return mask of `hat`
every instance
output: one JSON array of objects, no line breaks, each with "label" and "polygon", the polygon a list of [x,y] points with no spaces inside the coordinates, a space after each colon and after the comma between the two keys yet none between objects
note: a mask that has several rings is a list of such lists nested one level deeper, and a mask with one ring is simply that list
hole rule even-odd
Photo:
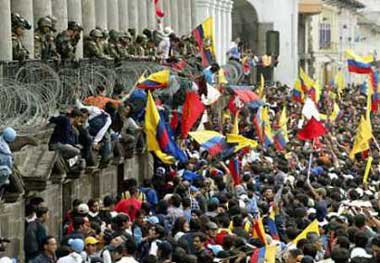
[{"label": "hat", "polygon": [[89,208],[87,204],[83,203],[79,205],[77,209],[78,211],[78,213],[83,214],[88,214],[89,212]]},{"label": "hat", "polygon": [[213,197],[209,200],[209,204],[212,204],[219,205],[219,199],[217,197]]},{"label": "hat", "polygon": [[152,225],[158,224],[159,222],[159,218],[155,216],[152,216],[148,218],[148,222]]},{"label": "hat", "polygon": [[72,250],[78,253],[82,252],[84,248],[84,243],[82,239],[70,239],[68,242],[69,245]]},{"label": "hat", "polygon": [[88,245],[94,245],[99,243],[99,241],[95,238],[91,236],[90,236],[85,239],[85,243],[86,247]]},{"label": "hat", "polygon": [[217,224],[213,222],[208,222],[206,225],[207,229],[210,230],[217,230],[218,228]]},{"label": "hat", "polygon": [[190,192],[193,193],[199,192],[199,189],[198,188],[194,186],[190,186]]},{"label": "hat", "polygon": [[219,245],[213,245],[209,244],[207,247],[208,249],[212,251],[212,252],[216,257],[219,253],[219,252],[223,251],[223,247]]},{"label": "hat", "polygon": [[163,30],[163,35],[166,36],[168,36],[173,33],[173,30],[169,27],[165,27],[164,32]]},{"label": "hat", "polygon": [[17,135],[16,131],[12,128],[10,127],[8,127],[3,130],[3,138],[6,142],[10,143],[14,141],[16,139]]}]

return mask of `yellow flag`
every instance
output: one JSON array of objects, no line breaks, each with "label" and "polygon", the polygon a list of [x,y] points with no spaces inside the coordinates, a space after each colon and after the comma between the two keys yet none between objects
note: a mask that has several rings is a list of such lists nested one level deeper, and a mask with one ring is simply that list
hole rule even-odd
[{"label": "yellow flag", "polygon": [[350,159],[354,159],[356,153],[360,153],[364,151],[369,149],[369,145],[368,141],[373,137],[371,125],[369,120],[367,120],[362,116],[359,124],[355,138],[353,147],[349,155]]},{"label": "yellow flag", "polygon": [[339,71],[336,75],[334,79],[334,82],[336,86],[338,97],[340,98],[345,87],[345,80],[344,75],[342,71]]},{"label": "yellow flag", "polygon": [[264,94],[265,82],[265,80],[263,74],[261,74],[260,79],[260,81],[259,94],[258,94],[260,98],[262,98]]},{"label": "yellow flag", "polygon": [[243,136],[234,134],[227,134],[226,139],[227,143],[236,144],[238,144],[238,149],[249,147],[253,148],[257,147],[257,141],[250,139],[247,138]]},{"label": "yellow flag", "polygon": [[160,160],[167,164],[172,164],[176,161],[174,157],[163,152],[162,152],[156,137],[157,133],[157,128],[160,120],[160,116],[152,96],[151,92],[149,90],[148,94],[146,110],[145,117],[145,129],[146,133],[147,147],[148,151],[153,151],[157,156]]},{"label": "yellow flag", "polygon": [[313,87],[314,87],[315,83],[315,81],[310,77],[306,74],[302,68],[300,68],[300,77],[307,89],[307,90]]},{"label": "yellow flag", "polygon": [[265,258],[264,262],[269,263],[275,263],[276,261],[276,259],[277,247],[274,245],[270,246],[267,246],[266,249]]},{"label": "yellow flag", "polygon": [[286,106],[284,106],[280,116],[279,123],[280,130],[283,132],[284,136],[284,137],[287,143],[289,141],[288,137],[287,124],[288,120],[286,112]]},{"label": "yellow flag", "polygon": [[233,127],[232,134],[234,134],[238,135],[239,133],[239,111],[237,111],[234,118],[234,123]]},{"label": "yellow flag", "polygon": [[293,244],[297,244],[298,241],[306,238],[308,233],[312,233],[313,232],[318,234],[319,235],[320,235],[319,230],[318,220],[316,219],[303,230],[292,242]]},{"label": "yellow flag", "polygon": [[363,178],[363,184],[367,184],[368,180],[368,178],[370,170],[372,164],[373,158],[372,156],[369,156],[367,162],[364,175]]},{"label": "yellow flag", "polygon": [[218,73],[218,83],[221,84],[228,84],[228,82],[225,76],[225,72],[224,69],[220,68],[219,72]]},{"label": "yellow flag", "polygon": [[340,110],[339,106],[335,101],[334,103],[333,110],[331,114],[330,115],[329,120],[331,121],[335,121],[337,118],[340,112]]}]

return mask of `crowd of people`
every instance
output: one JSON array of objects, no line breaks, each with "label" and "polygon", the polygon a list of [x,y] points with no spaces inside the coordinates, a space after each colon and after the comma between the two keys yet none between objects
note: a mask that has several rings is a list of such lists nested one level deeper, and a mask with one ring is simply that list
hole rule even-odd
[{"label": "crowd of people", "polygon": [[[166,164],[155,157],[153,178],[147,178],[139,184],[135,178],[125,182],[124,191],[115,196],[107,196],[100,200],[74,200],[72,207],[66,214],[62,225],[63,237],[50,236],[45,225],[49,219],[49,210],[40,197],[29,200],[26,209],[26,228],[24,244],[25,261],[34,263],[131,262],[184,262],[271,262],[301,263],[322,262],[380,262],[380,221],[378,215],[380,211],[378,149],[371,143],[370,152],[358,154],[351,161],[349,154],[360,117],[365,113],[367,100],[358,87],[350,86],[338,93],[333,85],[324,87],[316,104],[320,112],[330,117],[337,103],[341,111],[333,118],[327,118],[324,124],[329,132],[313,144],[298,140],[295,135],[302,125],[302,103],[292,100],[292,88],[278,84],[270,84],[264,88],[265,102],[263,106],[268,110],[273,130],[278,126],[282,109],[287,107],[288,143],[280,152],[272,145],[259,144],[255,149],[245,149],[233,154],[239,163],[239,184],[232,180],[231,159],[212,155],[189,136],[179,144],[186,155],[187,163]],[[126,93],[122,88],[115,88],[110,96],[106,92],[108,87],[99,86],[93,96],[81,100],[78,95],[71,111],[49,119],[56,126],[49,142],[49,149],[59,152],[66,172],[97,165],[96,152],[100,157],[99,169],[108,165],[111,160],[116,161],[144,151],[144,109],[147,97]],[[232,133],[235,121],[227,107],[221,115],[213,105],[207,105],[208,121],[202,124],[208,129],[226,135]],[[257,108],[240,107],[237,134],[250,139],[258,139],[258,132],[253,121]],[[86,41],[92,56],[124,56],[117,43],[111,53],[104,54],[101,44],[106,35],[101,29],[94,29]],[[231,90],[225,85],[219,85],[216,77],[220,67],[216,63],[200,72],[200,79],[218,88],[226,98]],[[166,50],[163,59],[168,60],[177,40],[169,29],[163,31],[167,46],[160,40],[158,47]],[[15,138],[15,132],[7,129],[0,138],[0,156],[10,156],[9,145]],[[171,120],[173,107],[153,93],[161,113]],[[374,157],[368,183],[363,183],[362,177],[369,154]],[[70,22],[67,36],[75,37],[81,26]],[[134,38],[130,34],[115,32],[115,37],[127,43]],[[375,132],[379,127],[379,116],[372,113],[372,127]],[[234,53],[232,59],[241,61],[242,57]],[[201,93],[201,84],[194,91]],[[274,249],[274,258],[267,251]],[[262,63],[269,64],[266,57]]]}]

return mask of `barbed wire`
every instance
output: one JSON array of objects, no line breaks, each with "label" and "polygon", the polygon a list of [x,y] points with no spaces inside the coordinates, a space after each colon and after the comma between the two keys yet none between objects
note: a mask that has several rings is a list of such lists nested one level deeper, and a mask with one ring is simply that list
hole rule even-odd
[{"label": "barbed wire", "polygon": [[[160,70],[164,68],[163,66],[153,62],[141,61],[124,61],[116,64],[112,61],[102,61],[84,60],[77,63],[72,63],[58,64],[54,62],[29,61],[22,65],[17,62],[6,63],[0,64],[0,74],[2,73],[0,80],[0,122],[0,129],[9,126],[14,128],[21,134],[32,134],[36,131],[43,129],[47,124],[48,118],[62,110],[73,103],[74,96],[79,94],[81,99],[94,94],[96,87],[101,85],[107,88],[107,94],[111,95],[115,85],[121,85],[125,91],[132,89],[138,78],[145,72],[146,75]],[[232,82],[240,77],[241,71],[237,65],[233,64],[228,64],[223,67],[226,73],[227,79]],[[189,68],[185,68],[183,74],[190,74],[193,69]]]}]

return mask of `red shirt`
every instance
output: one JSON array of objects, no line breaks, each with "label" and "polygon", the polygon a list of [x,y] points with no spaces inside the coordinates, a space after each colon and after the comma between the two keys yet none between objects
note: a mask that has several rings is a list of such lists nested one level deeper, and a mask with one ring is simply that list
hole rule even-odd
[{"label": "red shirt", "polygon": [[128,199],[123,199],[117,203],[114,209],[114,211],[118,212],[119,213],[121,212],[126,214],[130,217],[131,221],[134,221],[136,217],[137,212],[140,210],[142,203],[142,202],[137,199],[133,197],[132,197]]}]

